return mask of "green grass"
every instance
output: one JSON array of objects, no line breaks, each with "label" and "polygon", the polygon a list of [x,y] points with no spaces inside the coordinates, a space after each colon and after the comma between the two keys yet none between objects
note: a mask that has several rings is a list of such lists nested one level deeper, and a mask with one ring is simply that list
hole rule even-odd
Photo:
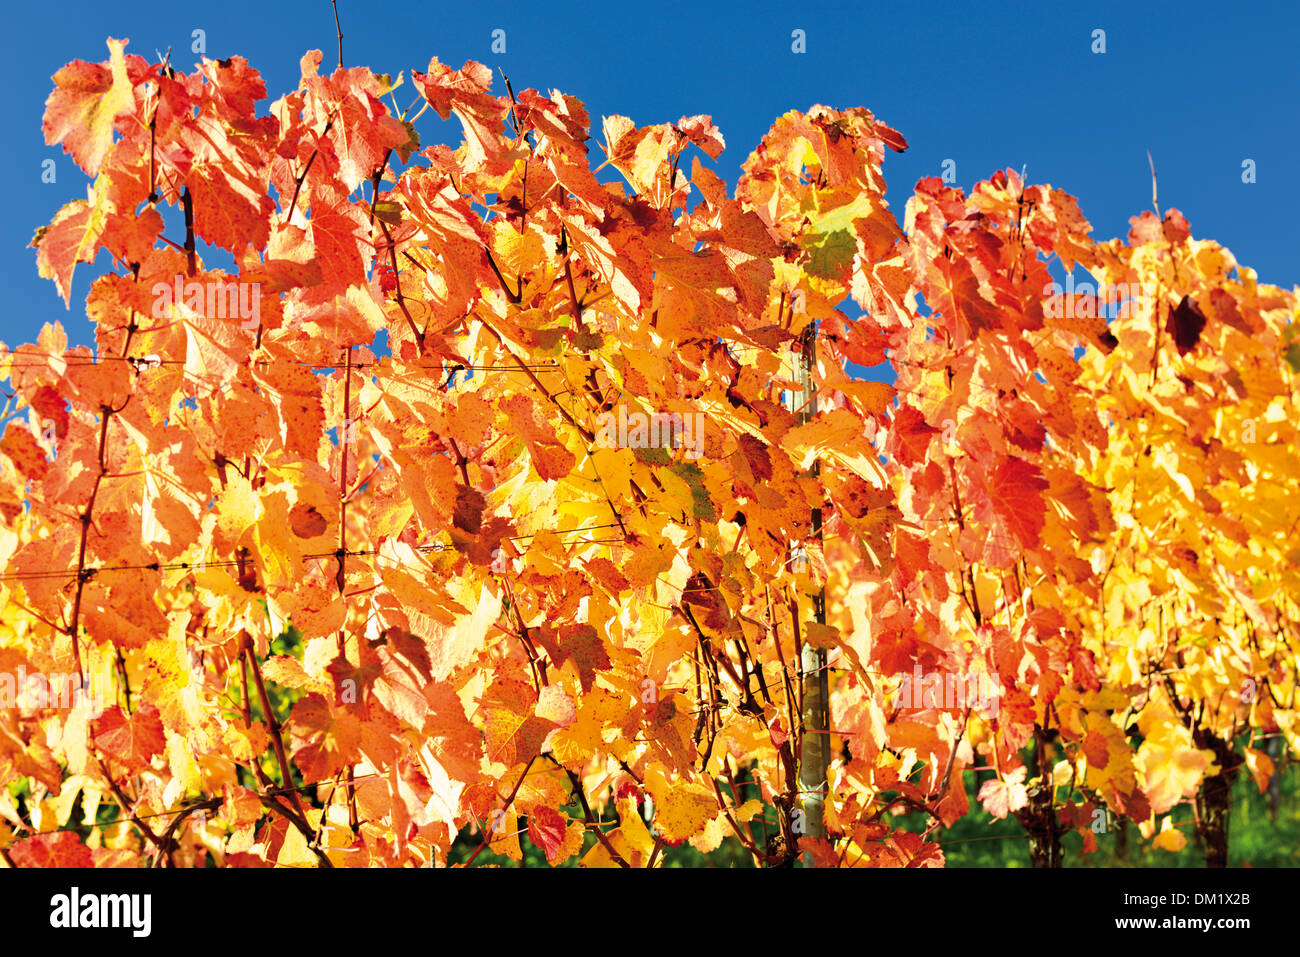
[{"label": "green grass", "polygon": [[[1229,830],[1229,865],[1233,867],[1300,867],[1300,764],[1288,760],[1282,772],[1281,797],[1276,821],[1271,818],[1268,793],[1262,795],[1243,767],[1234,785]],[[1192,821],[1192,806],[1188,803],[1176,806],[1171,813],[1188,842],[1179,853],[1154,849],[1131,821],[1124,839],[1113,816],[1108,819],[1106,832],[1097,834],[1097,851],[1084,855],[1082,836],[1073,831],[1062,838],[1063,859],[1065,867],[1141,868],[1145,867],[1204,868],[1204,851],[1199,845]],[[972,812],[943,833],[941,840],[949,867],[1029,868],[1028,844],[1021,826],[1012,818],[998,821],[986,813],[975,799],[975,781],[967,782]],[[687,845],[665,851],[663,867],[753,867],[753,860],[734,836],[727,838],[717,850],[706,855]],[[522,833],[519,838],[524,855],[523,865],[485,850],[474,863],[513,867],[547,867],[543,854]],[[454,846],[449,860],[453,865],[464,861],[478,847],[479,836],[463,834]],[[915,831],[925,828],[921,815],[911,814],[893,818],[893,826]],[[581,819],[581,810],[575,805],[562,809],[569,818]],[[593,835],[586,835],[584,853],[596,842]],[[559,866],[577,867],[578,856]],[[776,813],[768,807],[766,817],[771,821]]]},{"label": "green grass", "polygon": [[[1281,783],[1281,798],[1276,822],[1270,818],[1269,794],[1261,795],[1251,776],[1242,768],[1233,787],[1229,829],[1229,867],[1298,867],[1300,858],[1300,765],[1287,761]],[[1116,819],[1110,815],[1105,832],[1096,834],[1097,850],[1090,854],[1083,853],[1083,837],[1074,831],[1062,837],[1063,861],[1065,867],[1117,867],[1204,868],[1204,851],[1197,839],[1190,802],[1176,806],[1171,813],[1187,840],[1182,851],[1171,852],[1153,848],[1131,821],[1126,824],[1127,840],[1121,834]],[[1014,819],[995,820],[975,802],[973,782],[967,787],[973,810],[944,834],[943,843],[948,867],[1029,868],[1028,844],[1021,827]],[[910,830],[920,830],[921,821],[913,814],[902,824]]]}]

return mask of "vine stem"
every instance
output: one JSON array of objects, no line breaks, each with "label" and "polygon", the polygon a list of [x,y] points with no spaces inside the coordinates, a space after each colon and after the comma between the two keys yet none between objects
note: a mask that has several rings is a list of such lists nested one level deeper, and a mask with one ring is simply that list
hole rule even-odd
[{"label": "vine stem", "polygon": [[[502,813],[508,810],[527,776],[537,756],[535,754],[528,762],[501,809]],[[489,846],[496,826],[490,821],[488,825],[484,830],[484,836],[482,842],[465,862],[463,866],[468,868],[484,849]]]},{"label": "vine stem", "polygon": [[204,812],[218,809],[222,803],[222,798],[214,797],[185,807],[175,816],[162,836],[160,845],[152,863],[154,867],[158,867],[161,863],[165,847],[169,861],[175,845],[174,835],[186,818],[196,812]]},{"label": "vine stem", "polygon": [[182,195],[182,201],[186,231],[185,250],[187,258],[187,265],[188,275],[193,277],[197,270],[193,203],[190,188],[186,186]]},{"label": "vine stem", "polygon": [[[297,796],[297,789],[291,786],[277,789],[258,762],[255,758],[250,765],[263,790],[257,796],[265,807],[289,821],[302,835],[324,868],[333,868],[334,864],[318,845],[315,833],[306,820],[305,816],[275,799],[277,793],[286,792],[290,794],[295,805],[301,809]],[[249,691],[245,662],[252,664],[263,702],[266,702],[265,691],[252,654],[251,642],[246,633],[240,649],[241,675],[243,690],[243,715],[246,729],[252,727]],[[283,752],[283,746],[281,741],[277,755],[279,759]],[[268,724],[275,720],[268,710]],[[274,736],[279,740],[279,733],[277,729]]]},{"label": "vine stem", "polygon": [[595,436],[591,431],[579,423],[570,414],[547,389],[528,366],[524,364],[506,344],[502,336],[485,320],[475,313],[475,317],[496,340],[512,361],[525,373],[535,386],[558,410],[565,420],[577,430],[589,444],[594,442]]},{"label": "vine stem", "polygon": [[126,796],[112,775],[102,756],[98,752],[97,748],[92,742],[92,749],[97,763],[121,809],[157,849],[159,854],[166,853],[166,845],[150,827],[134,813],[133,803]]},{"label": "vine stem", "polygon": [[281,725],[272,708],[256,657],[253,652],[250,639],[246,637],[243,651],[252,673],[260,702],[271,734],[273,746],[282,776],[284,788],[288,789],[289,799],[295,812],[305,822],[306,816],[297,791],[293,789],[289,763],[283,741]]},{"label": "vine stem", "polygon": [[337,0],[331,0],[336,26],[338,46],[338,68],[343,69],[343,36],[339,19],[337,7]]},{"label": "vine stem", "polygon": [[600,825],[591,809],[580,779],[577,774],[561,764],[553,757],[548,755],[551,761],[563,769],[570,783],[572,791],[579,803],[583,811],[587,829],[593,833],[614,862],[623,868],[630,870],[631,866],[613,846],[601,829]]},{"label": "vine stem", "polygon": [[[356,428],[350,416],[351,392],[352,346],[346,349],[343,432],[340,436],[341,461],[339,483],[339,540],[336,581],[340,597],[344,598],[346,585],[345,566],[347,553],[346,528],[347,509],[349,497],[348,485],[349,445]],[[349,763],[346,769],[347,793],[350,827],[355,835],[359,827],[356,809],[353,766]],[[344,630],[340,629],[337,639],[339,657],[346,659],[346,636]]]},{"label": "vine stem", "polygon": [[319,139],[323,139],[329,133],[334,121],[333,115],[328,120],[318,139],[318,143],[308,160],[301,174],[297,177],[290,205],[284,221],[286,225],[292,220],[301,188],[319,150]]},{"label": "vine stem", "polygon": [[108,471],[105,460],[107,432],[112,415],[119,411],[105,405],[101,407],[101,425],[98,443],[97,463],[100,468],[94,480],[86,506],[80,517],[81,527],[78,550],[77,582],[73,602],[71,621],[67,630],[72,642],[75,671],[79,675],[83,672],[79,646],[79,633],[80,616],[84,587],[94,572],[88,573],[85,564],[89,530],[93,522],[93,511],[101,484]]}]

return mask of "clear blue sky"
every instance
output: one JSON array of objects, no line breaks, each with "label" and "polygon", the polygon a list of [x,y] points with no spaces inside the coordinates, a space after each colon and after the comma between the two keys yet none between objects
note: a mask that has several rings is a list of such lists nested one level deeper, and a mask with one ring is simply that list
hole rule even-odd
[{"label": "clear blue sky", "polygon": [[[586,102],[598,132],[600,116],[620,112],[642,125],[711,113],[729,145],[714,167],[729,183],[772,120],[791,108],[865,106],[908,138],[910,150],[885,160],[891,203],[899,216],[915,182],[955,160],[958,184],[966,188],[1000,168],[1026,166],[1031,182],[1046,182],[1075,194],[1099,238],[1126,234],[1129,218],[1150,206],[1149,148],[1158,167],[1160,207],[1180,207],[1198,237],[1215,237],[1266,281],[1289,287],[1300,283],[1299,200],[1294,178],[1300,149],[1300,8],[1287,2],[1196,3],[839,3],[579,4],[562,0],[528,3],[339,2],[346,66],[365,64],[382,73],[425,69],[431,56],[457,67],[471,57],[506,71],[516,90],[557,88]],[[10,346],[34,340],[43,322],[61,320],[74,343],[91,342],[82,306],[93,269],[78,269],[69,313],[49,281],[38,278],[29,238],[65,201],[85,197],[87,180],[60,149],[45,146],[39,125],[52,74],[69,59],[105,60],[107,36],[130,38],[127,50],[148,57],[172,47],[172,64],[187,71],[198,58],[191,50],[193,29],[205,30],[208,57],[245,56],[265,76],[270,101],[296,85],[302,52],[322,48],[328,68],[336,59],[335,26],[328,0],[143,4],[49,0],[8,7],[3,35],[2,171],[9,188],[0,237],[5,300],[0,338]],[[441,124],[430,111],[420,120],[424,142],[460,140],[458,123]],[[57,183],[41,183],[41,162],[56,160]],[[506,54],[491,54],[491,33],[506,30]],[[806,31],[807,53],[791,52],[791,31]],[[1257,183],[1242,183],[1242,161],[1255,160]],[[1092,53],[1094,29],[1106,30],[1106,53]]]}]

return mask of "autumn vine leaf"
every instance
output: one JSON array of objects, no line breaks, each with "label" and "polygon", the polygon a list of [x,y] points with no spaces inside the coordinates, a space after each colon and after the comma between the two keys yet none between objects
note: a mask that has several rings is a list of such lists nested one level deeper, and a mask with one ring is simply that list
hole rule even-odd
[{"label": "autumn vine leaf", "polygon": [[[0,456],[0,680],[19,672],[78,693],[0,707],[0,770],[25,790],[0,794],[1,841],[15,866],[400,866],[522,860],[529,843],[552,865],[648,867],[731,840],[759,866],[940,867],[948,829],[970,812],[1021,821],[1037,864],[1059,864],[1063,830],[1087,830],[1086,808],[1129,817],[1161,849],[1180,843],[1167,814],[1189,800],[1215,848],[1226,784],[1243,761],[1258,783],[1271,773],[1258,736],[1279,736],[1297,751],[1296,670],[1296,292],[1266,285],[1174,212],[1136,217],[1126,240],[1097,241],[1073,196],[1000,170],[967,192],[928,177],[890,206],[883,164],[907,142],[865,108],[789,111],[754,146],[733,189],[712,168],[727,142],[709,114],[639,127],[558,91],[499,89],[482,63],[410,71],[414,107],[398,112],[393,75],[302,56],[297,86],[268,104],[264,79],[244,58],[204,59],[188,73],[143,60],[112,39],[105,63],[73,62],[56,73],[42,128],[93,180],[34,236],[37,269],[70,305],[76,267],[103,262],[84,295],[95,343],[72,346],[58,323],[0,356],[9,387]],[[1136,293],[1119,316],[1096,310],[1101,294],[1054,291],[1055,263]],[[809,754],[827,752],[822,829],[804,831]],[[824,672],[829,723],[810,726],[800,705]],[[71,831],[72,801],[84,792],[105,812]],[[864,382],[848,367],[889,361],[894,383]],[[458,128],[459,146],[436,145],[439,118]],[[805,648],[826,656],[816,676],[800,664]]]}]

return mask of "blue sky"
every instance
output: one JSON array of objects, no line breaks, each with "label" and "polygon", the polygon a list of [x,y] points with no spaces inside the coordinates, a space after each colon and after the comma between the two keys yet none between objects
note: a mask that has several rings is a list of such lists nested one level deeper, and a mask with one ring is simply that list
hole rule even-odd
[{"label": "blue sky", "polygon": [[[916,181],[955,161],[958,185],[967,188],[1001,168],[1026,168],[1029,181],[1049,183],[1076,195],[1099,238],[1126,234],[1129,219],[1152,203],[1147,149],[1156,160],[1161,208],[1181,208],[1197,237],[1216,238],[1265,281],[1289,287],[1300,283],[1299,202],[1293,176],[1300,147],[1300,9],[1289,3],[1169,4],[828,3],[580,4],[571,2],[434,4],[391,0],[380,6],[339,0],[346,63],[391,73],[426,68],[431,55],[458,68],[468,58],[505,70],[515,88],[559,89],[586,102],[598,133],[600,116],[620,112],[642,125],[711,113],[729,145],[713,166],[729,183],[773,119],[791,108],[865,106],[908,138],[909,151],[886,157],[890,202],[899,217]],[[7,293],[0,338],[10,346],[34,340],[44,322],[62,321],[74,344],[92,341],[82,305],[94,267],[78,269],[68,312],[49,281],[38,278],[30,236],[68,200],[85,197],[87,179],[60,149],[45,146],[39,125],[52,74],[69,59],[105,60],[107,36],[130,38],[129,51],[148,57],[171,48],[173,65],[189,70],[193,30],[204,30],[208,57],[246,56],[268,81],[268,102],[295,86],[302,52],[322,48],[327,69],[336,61],[337,40],[330,3],[227,0],[219,4],[70,2],[12,5],[1,42],[7,94],[0,103],[6,138],[0,161],[9,190],[0,230],[0,273]],[[460,140],[458,123],[442,124],[430,110],[419,122],[424,143]],[[490,52],[494,29],[506,30],[506,54]],[[41,183],[41,163],[55,159],[57,182]],[[807,53],[791,52],[794,29],[805,30]],[[1256,183],[1242,183],[1242,162],[1255,161]],[[1092,53],[1096,29],[1105,30],[1106,53]]]}]

